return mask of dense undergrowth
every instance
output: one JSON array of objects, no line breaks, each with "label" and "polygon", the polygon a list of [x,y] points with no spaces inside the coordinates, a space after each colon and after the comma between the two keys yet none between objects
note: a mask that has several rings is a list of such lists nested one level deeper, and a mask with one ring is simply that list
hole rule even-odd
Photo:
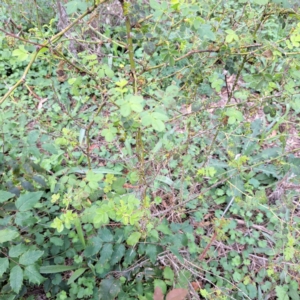
[{"label": "dense undergrowth", "polygon": [[300,102],[299,92],[300,78],[300,16],[297,1],[261,0],[218,1],[162,0],[117,2],[75,0],[71,1],[23,1],[4,0],[1,8],[0,27],[0,167],[1,171],[0,192],[0,299],[152,299],[156,300],[167,299],[300,299],[299,230],[300,151],[299,124]]}]

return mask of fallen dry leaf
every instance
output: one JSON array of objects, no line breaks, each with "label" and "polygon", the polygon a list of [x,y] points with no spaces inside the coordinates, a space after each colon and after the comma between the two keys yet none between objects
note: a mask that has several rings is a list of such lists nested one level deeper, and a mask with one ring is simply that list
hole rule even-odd
[{"label": "fallen dry leaf", "polygon": [[166,297],[166,300],[184,300],[188,293],[188,290],[184,289],[174,289],[168,293]]},{"label": "fallen dry leaf", "polygon": [[154,300],[164,300],[164,298],[162,290],[158,287],[156,287],[154,292],[153,299]]}]

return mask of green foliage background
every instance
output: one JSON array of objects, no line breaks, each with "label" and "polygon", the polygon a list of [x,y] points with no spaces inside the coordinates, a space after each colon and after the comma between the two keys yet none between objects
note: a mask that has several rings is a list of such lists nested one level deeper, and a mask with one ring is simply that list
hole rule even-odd
[{"label": "green foliage background", "polygon": [[[299,177],[300,173],[299,142],[300,16],[297,1],[278,0],[200,1],[186,0],[110,1],[25,1],[4,0],[1,8],[0,27],[0,174],[0,299],[38,299],[39,295],[51,299],[163,299],[158,290],[170,300],[172,290],[177,300],[184,299],[183,291],[188,291],[192,299],[299,299]],[[58,30],[61,17],[56,6],[58,2],[65,8],[65,28]]]}]

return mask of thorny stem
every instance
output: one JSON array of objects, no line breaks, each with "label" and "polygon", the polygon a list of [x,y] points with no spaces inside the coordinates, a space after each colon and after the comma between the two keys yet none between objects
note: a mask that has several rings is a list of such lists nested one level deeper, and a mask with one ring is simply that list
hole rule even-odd
[{"label": "thorny stem", "polygon": [[[127,44],[131,71],[133,78],[133,91],[136,96],[138,90],[137,83],[136,68],[134,58],[134,52],[133,43],[131,35],[131,25],[129,15],[129,3],[122,0],[119,0],[121,5],[122,5],[123,12],[125,16],[125,20],[127,36]],[[144,148],[142,138],[142,133],[140,128],[137,130],[136,139],[138,158],[139,162],[141,171],[140,174],[140,180],[139,184],[143,189],[141,197],[144,200],[146,196],[147,182],[146,184],[145,175],[144,150]]]},{"label": "thorny stem", "polygon": [[[248,59],[248,55],[244,55],[243,59],[237,74],[233,85],[231,89],[230,93],[228,93],[228,97],[226,102],[224,106],[226,107],[232,99],[234,91],[236,87],[242,71],[244,68],[244,66]],[[205,157],[205,159],[202,164],[201,167],[203,167],[207,162],[211,153],[216,140],[219,133],[221,129],[222,123],[220,123],[213,138]],[[253,36],[255,36],[261,24],[265,18],[265,9],[264,12],[262,14],[260,21],[254,31]],[[226,80],[226,76],[225,74],[225,78]],[[226,85],[227,87],[227,82]]]},{"label": "thorny stem", "polygon": [[137,85],[136,70],[134,58],[134,51],[132,38],[131,33],[131,25],[129,15],[129,11],[128,13],[129,7],[129,3],[122,0],[120,0],[120,2],[122,6],[123,12],[125,16],[125,21],[127,37],[127,42],[129,58],[130,65],[131,71],[133,78],[133,88],[134,94],[137,94]]},{"label": "thorny stem", "polygon": [[[207,192],[223,183],[228,181],[228,180],[234,176],[234,174],[232,174],[226,177],[227,178],[222,179],[204,190],[201,190],[201,192],[178,204],[158,213],[154,214],[152,214],[152,217],[155,217],[163,215],[177,208],[181,207],[190,202],[202,196]],[[270,159],[266,161],[261,161],[253,165],[244,167],[245,168],[241,168],[241,171],[245,171],[250,170],[262,164],[269,163],[273,161],[275,161],[287,155],[288,154],[296,152],[300,150],[300,148],[297,148],[292,150],[278,156]],[[219,174],[221,175],[225,174],[223,173],[224,174]]]},{"label": "thorny stem", "polygon": [[30,62],[29,63],[26,68],[21,78],[16,82],[14,86],[10,88],[7,92],[0,100],[0,105],[12,94],[14,90],[26,80],[26,77],[30,69],[37,57],[39,52],[42,48],[47,47],[53,43],[57,42],[64,34],[74,26],[87,15],[91,13],[96,9],[99,4],[101,4],[107,1],[108,0],[100,0],[98,5],[94,5],[94,6],[90,8],[84,13],[75,20],[68,26],[64,29],[55,35],[50,38],[50,40],[46,41],[37,47],[36,51],[34,52]]},{"label": "thorny stem", "polygon": [[86,153],[87,157],[88,165],[89,170],[91,170],[90,150],[90,134],[89,136],[90,130],[91,128],[94,123],[95,117],[97,117],[102,110],[105,104],[105,101],[103,101],[96,112],[94,116],[92,121],[89,124],[86,129],[86,133],[87,149]]}]

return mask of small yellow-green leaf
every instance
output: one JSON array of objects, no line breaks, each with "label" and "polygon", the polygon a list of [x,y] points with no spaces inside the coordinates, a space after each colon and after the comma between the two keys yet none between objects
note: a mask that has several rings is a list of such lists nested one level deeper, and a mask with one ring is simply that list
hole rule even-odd
[{"label": "small yellow-green leaf", "polygon": [[139,240],[141,236],[141,233],[139,232],[133,232],[128,238],[126,241],[128,245],[133,246],[138,243]]}]

